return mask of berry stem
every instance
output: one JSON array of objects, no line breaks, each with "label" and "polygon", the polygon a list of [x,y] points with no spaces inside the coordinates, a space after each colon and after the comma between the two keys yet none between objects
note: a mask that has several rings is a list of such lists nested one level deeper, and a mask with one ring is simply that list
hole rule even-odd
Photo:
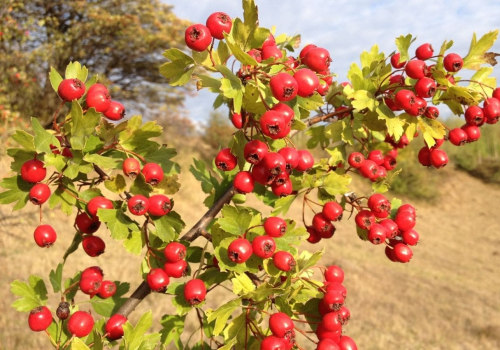
[{"label": "berry stem", "polygon": [[65,101],[61,101],[61,102],[55,112],[53,116],[53,129],[58,133],[60,133],[60,129],[58,124],[57,121],[58,116],[61,110],[65,103]]}]

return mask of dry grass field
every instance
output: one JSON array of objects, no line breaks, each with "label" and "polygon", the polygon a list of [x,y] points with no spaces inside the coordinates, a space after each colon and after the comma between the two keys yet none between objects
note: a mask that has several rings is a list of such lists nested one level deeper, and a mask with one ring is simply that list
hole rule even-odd
[{"label": "dry grass field", "polygon": [[[345,284],[348,290],[347,305],[352,315],[350,323],[345,327],[345,333],[354,338],[361,350],[394,350],[471,349],[477,350],[500,349],[500,215],[500,187],[485,184],[465,174],[449,168],[444,170],[448,176],[441,186],[442,200],[432,206],[422,202],[413,202],[417,207],[417,229],[421,235],[421,242],[414,250],[414,256],[410,264],[399,264],[388,262],[382,248],[359,240],[355,234],[353,220],[344,220],[338,227],[336,235],[322,245],[307,248],[314,249],[325,248],[324,264],[339,264],[346,272]],[[25,210],[12,213],[8,206],[0,206],[0,284],[0,349],[45,349],[50,347],[45,335],[32,333],[27,326],[27,315],[18,313],[10,306],[14,299],[9,290],[9,283],[15,279],[26,279],[31,273],[47,277],[51,268],[56,266],[73,236],[72,222],[56,210],[44,212],[45,221],[51,223],[59,234],[57,245],[45,251],[35,245],[32,238],[32,232],[37,223],[38,212],[29,204]],[[108,278],[130,281],[132,290],[140,281],[138,258],[130,255],[119,245],[106,238],[105,228],[100,230],[108,245],[107,252],[99,258],[88,258],[82,250],[69,257],[65,275],[94,264],[102,266]],[[185,170],[182,190],[175,196],[176,210],[180,212],[188,225],[194,223],[203,209],[198,185]],[[168,296],[150,295],[130,318],[133,322],[143,310],[152,309],[157,321],[164,312],[172,312]],[[292,208],[291,215],[299,218],[299,208]],[[218,304],[226,296],[222,294],[214,298]],[[49,302],[52,309],[58,304],[56,298]],[[212,293],[222,293],[220,287]],[[7,169],[6,163],[2,161],[2,168]]]}]

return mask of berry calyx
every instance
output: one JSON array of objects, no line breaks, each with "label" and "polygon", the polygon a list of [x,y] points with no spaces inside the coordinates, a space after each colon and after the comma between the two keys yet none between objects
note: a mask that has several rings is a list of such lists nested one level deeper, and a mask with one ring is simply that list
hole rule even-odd
[{"label": "berry calyx", "polygon": [[184,297],[187,302],[191,305],[196,305],[204,301],[206,296],[206,287],[204,283],[201,279],[192,279],[185,284],[184,291]]},{"label": "berry calyx", "polygon": [[31,310],[28,319],[28,324],[31,330],[36,332],[45,331],[49,327],[52,322],[52,315],[49,309],[45,306],[40,306]]},{"label": "berry calyx", "polygon": [[69,102],[79,99],[84,95],[85,91],[85,84],[81,80],[74,78],[76,79],[66,79],[62,80],[58,87],[58,94],[60,98],[64,101]]},{"label": "berry calyx", "polygon": [[71,315],[68,321],[67,326],[68,331],[73,335],[80,338],[87,336],[91,332],[94,325],[94,320],[92,316],[88,312],[82,311],[77,311]]}]

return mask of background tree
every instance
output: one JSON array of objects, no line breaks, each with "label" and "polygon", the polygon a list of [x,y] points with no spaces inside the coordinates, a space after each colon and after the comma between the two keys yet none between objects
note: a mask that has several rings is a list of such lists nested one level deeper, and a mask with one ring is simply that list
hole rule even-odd
[{"label": "background tree", "polygon": [[51,91],[50,81],[46,78],[51,66],[62,72],[70,61],[79,61],[91,71],[100,75],[100,80],[112,84],[113,98],[135,102],[127,108],[143,112],[168,102],[170,112],[183,101],[183,90],[158,86],[165,81],[157,72],[162,53],[165,49],[184,46],[183,35],[187,22],[179,19],[171,11],[172,7],[157,0],[97,0],[93,1],[35,0],[6,0],[0,7],[0,49],[2,56],[0,63],[0,104],[6,109],[18,112],[24,117],[36,116],[46,120],[50,119],[50,111],[54,111],[54,100],[45,98]]}]

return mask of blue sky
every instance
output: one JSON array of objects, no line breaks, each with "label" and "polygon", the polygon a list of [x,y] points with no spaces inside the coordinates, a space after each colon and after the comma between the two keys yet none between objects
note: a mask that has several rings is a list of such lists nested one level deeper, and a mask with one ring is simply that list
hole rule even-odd
[{"label": "blue sky", "polygon": [[[276,33],[301,34],[303,46],[310,43],[327,48],[333,59],[331,70],[338,75],[338,81],[344,81],[351,62],[359,62],[359,54],[376,43],[386,54],[395,50],[394,40],[398,35],[410,33],[418,39],[411,48],[416,47],[421,43],[430,42],[437,50],[444,40],[454,40],[454,45],[451,51],[466,55],[474,31],[479,36],[489,31],[500,28],[500,1],[494,0],[452,0],[406,0],[371,1],[365,0],[356,1],[342,0],[287,0],[283,1],[255,0],[259,10],[260,25],[269,28],[276,25]],[[173,12],[180,17],[198,23],[205,23],[206,19],[212,12],[221,11],[228,13],[232,17],[242,17],[241,0],[164,0],[174,6]],[[203,121],[212,110],[211,105],[213,98],[211,94],[204,93],[188,100],[186,105],[193,120]],[[500,53],[500,43],[497,42],[491,50]],[[500,64],[495,76],[500,82]]]}]

